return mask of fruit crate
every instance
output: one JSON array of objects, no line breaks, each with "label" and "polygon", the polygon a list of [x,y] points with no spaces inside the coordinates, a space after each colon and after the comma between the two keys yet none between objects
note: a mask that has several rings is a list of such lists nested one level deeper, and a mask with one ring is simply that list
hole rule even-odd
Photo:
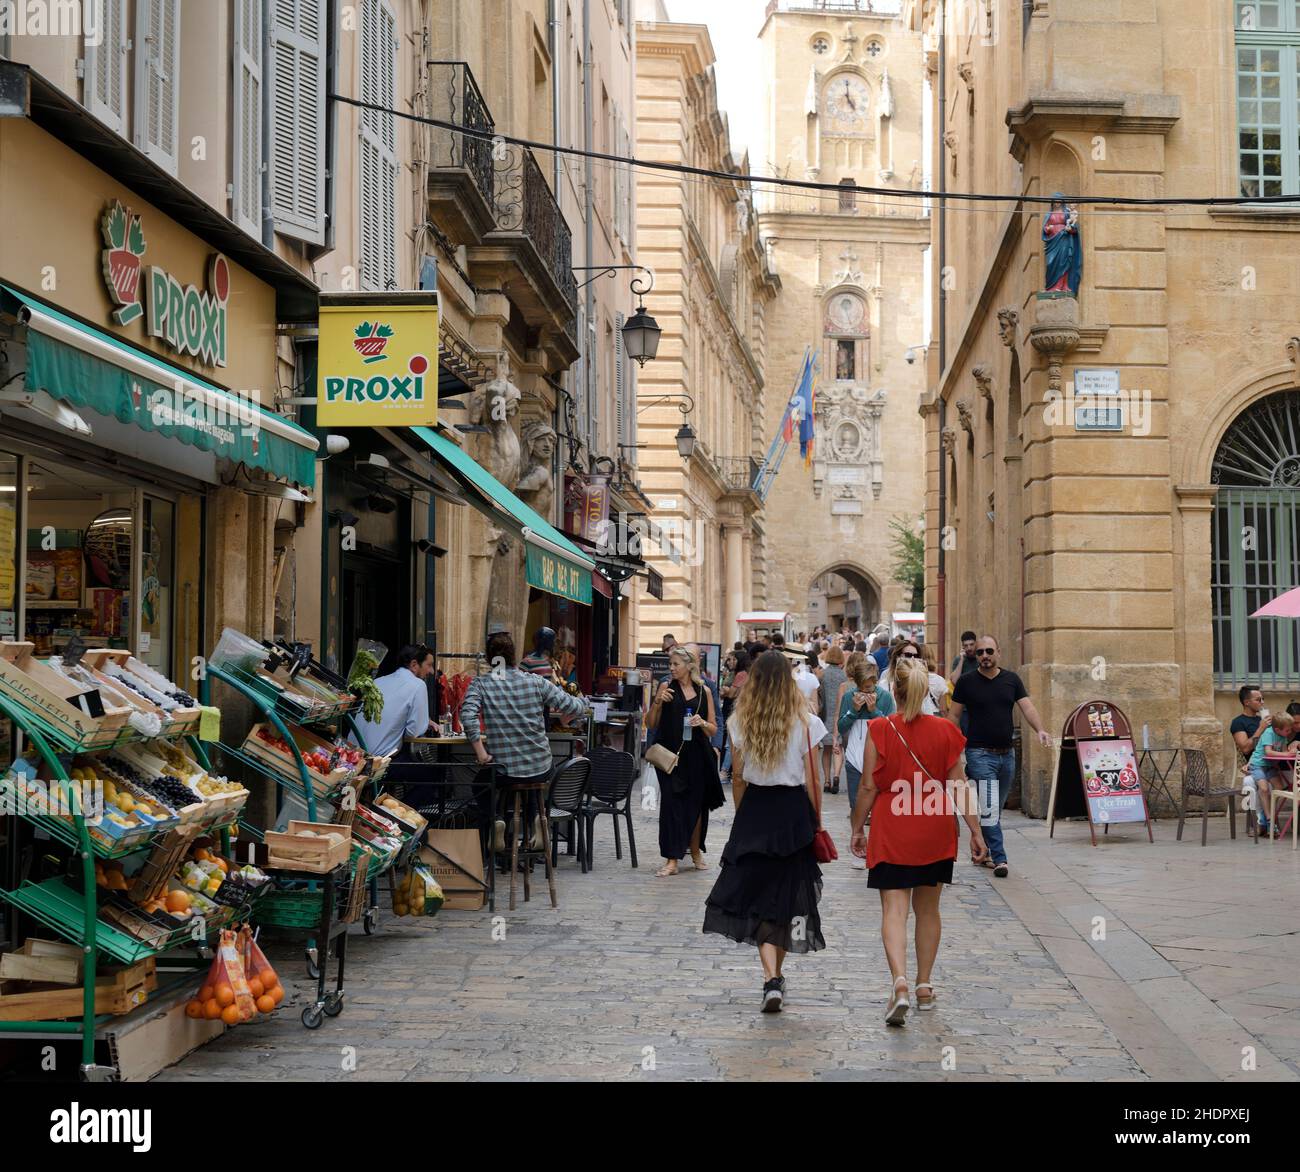
[{"label": "fruit crate", "polygon": [[[0,1021],[54,1021],[82,1017],[84,1012],[84,993],[81,987],[54,988],[20,981],[0,980]],[[109,968],[96,975],[94,1012],[98,1015],[123,1015],[144,1004],[148,997],[158,986],[155,959],[151,956],[129,966]]]},{"label": "fruit crate", "polygon": [[165,737],[175,737],[197,733],[202,712],[196,701],[193,706],[180,707],[167,711],[145,697],[130,690],[127,685],[106,672],[109,665],[136,675],[156,691],[165,692],[169,689],[178,692],[179,688],[152,668],[140,662],[126,649],[92,649],[84,653],[82,661],[89,669],[119,690],[130,692],[130,698],[148,711],[158,712],[163,724]]},{"label": "fruit crate", "polygon": [[110,747],[140,737],[135,729],[127,723],[131,709],[103,706],[102,715],[92,716],[76,700],[90,692],[34,657],[34,643],[19,641],[0,641],[0,694],[23,711],[40,730],[61,749],[72,752]]},{"label": "fruit crate", "polygon": [[[0,779],[0,803],[11,804],[11,808],[21,810],[26,819],[46,832],[52,838],[78,852],[81,848],[75,820],[70,814],[40,813],[33,803],[33,791],[12,773]],[[96,858],[109,860],[122,858],[139,852],[147,844],[135,840],[119,839],[111,843],[90,835],[91,849]]]},{"label": "fruit crate", "polygon": [[[250,756],[288,784],[301,790],[301,778],[297,762],[292,753],[269,742],[261,735],[263,731],[281,740],[274,726],[268,723],[259,723],[251,729],[240,751],[244,756]],[[308,763],[307,769],[315,796],[319,799],[326,800],[343,786],[356,772],[356,767],[340,766],[325,772]],[[322,753],[333,759],[334,743],[301,728],[290,728],[290,733],[304,759],[311,753]]]}]

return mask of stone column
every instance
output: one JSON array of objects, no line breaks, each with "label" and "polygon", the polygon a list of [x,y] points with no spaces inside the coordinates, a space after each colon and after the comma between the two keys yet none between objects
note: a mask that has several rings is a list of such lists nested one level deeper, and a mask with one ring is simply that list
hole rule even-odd
[{"label": "stone column", "polygon": [[726,649],[737,636],[736,621],[744,609],[745,593],[745,548],[743,523],[737,521],[728,524],[725,529],[725,549],[726,601],[722,629],[715,641],[721,642]]},{"label": "stone column", "polygon": [[1212,778],[1221,777],[1228,766],[1223,725],[1215,713],[1213,675],[1213,636],[1211,618],[1211,535],[1217,487],[1212,485],[1175,486],[1179,523],[1175,527],[1175,568],[1173,577],[1180,620],[1174,626],[1181,644],[1176,650],[1177,661],[1183,665],[1181,696],[1180,745],[1205,752]]}]

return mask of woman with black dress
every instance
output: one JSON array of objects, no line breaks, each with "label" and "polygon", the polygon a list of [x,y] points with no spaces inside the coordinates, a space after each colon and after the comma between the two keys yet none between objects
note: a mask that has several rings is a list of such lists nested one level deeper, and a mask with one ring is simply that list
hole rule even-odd
[{"label": "woman with black dress", "polygon": [[659,685],[646,720],[647,728],[656,732],[656,743],[679,757],[671,775],[656,768],[660,792],[660,851],[666,863],[655,875],[664,878],[678,873],[678,862],[689,852],[696,870],[707,869],[703,859],[709,811],[721,807],[724,801],[715,754],[710,742],[717,730],[718,714],[712,711],[712,694],[701,678],[697,658],[681,644],[670,651],[670,678]]},{"label": "woman with black dress", "polygon": [[762,1012],[780,1012],[786,987],[781,967],[787,952],[804,953],[825,948],[818,911],[822,882],[812,843],[820,824],[821,792],[813,749],[825,735],[825,725],[808,708],[796,684],[787,658],[778,651],[768,651],[755,660],[729,726],[733,747],[732,786],[738,810],[722,858],[721,872],[706,903],[703,930],[758,947],[764,976]]}]

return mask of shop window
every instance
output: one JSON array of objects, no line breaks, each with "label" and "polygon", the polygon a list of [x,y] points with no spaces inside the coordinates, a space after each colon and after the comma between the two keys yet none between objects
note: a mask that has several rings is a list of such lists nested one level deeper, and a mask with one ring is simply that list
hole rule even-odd
[{"label": "shop window", "polygon": [[1246,197],[1282,195],[1300,188],[1300,102],[1300,5],[1290,0],[1235,0],[1235,29],[1239,176],[1241,194]]},{"label": "shop window", "polygon": [[843,212],[854,212],[857,206],[856,202],[855,179],[850,177],[840,180],[839,205],[839,210]]},{"label": "shop window", "polygon": [[1251,620],[1248,616],[1277,595],[1300,584],[1300,441],[1300,391],[1283,391],[1256,402],[1234,421],[1218,447],[1211,479],[1218,486],[1211,542],[1211,604],[1215,681],[1222,688],[1249,682],[1264,689],[1293,688],[1300,683],[1300,623],[1269,618]]}]

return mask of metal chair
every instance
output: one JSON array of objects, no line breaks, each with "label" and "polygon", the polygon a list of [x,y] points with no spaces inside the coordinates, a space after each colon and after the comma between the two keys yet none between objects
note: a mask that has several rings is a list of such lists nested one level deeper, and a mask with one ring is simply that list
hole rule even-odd
[{"label": "metal chair", "polygon": [[604,813],[610,815],[613,820],[617,860],[621,860],[622,854],[619,818],[626,820],[632,868],[638,867],[631,809],[631,796],[637,775],[635,759],[632,754],[607,748],[597,748],[591,755],[592,768],[591,791],[584,812],[586,825],[585,838],[588,870],[593,867],[593,832],[596,818]]},{"label": "metal chair", "polygon": [[592,768],[591,760],[586,757],[574,757],[561,762],[553,770],[547,797],[547,809],[551,832],[551,861],[553,867],[558,865],[558,833],[561,823],[566,825],[565,840],[567,844],[566,853],[571,856],[577,853],[582,873],[586,873],[589,865],[584,845],[584,806],[589,797]]},{"label": "metal chair", "polygon": [[1211,800],[1224,797],[1230,826],[1230,837],[1235,840],[1236,836],[1235,819],[1235,799],[1241,795],[1238,788],[1211,788],[1210,773],[1204,752],[1193,749],[1183,749],[1184,762],[1182,794],[1180,803],[1177,840],[1181,841],[1188,810],[1189,797],[1199,796],[1201,800],[1202,830],[1202,846],[1207,845],[1208,815]]}]

